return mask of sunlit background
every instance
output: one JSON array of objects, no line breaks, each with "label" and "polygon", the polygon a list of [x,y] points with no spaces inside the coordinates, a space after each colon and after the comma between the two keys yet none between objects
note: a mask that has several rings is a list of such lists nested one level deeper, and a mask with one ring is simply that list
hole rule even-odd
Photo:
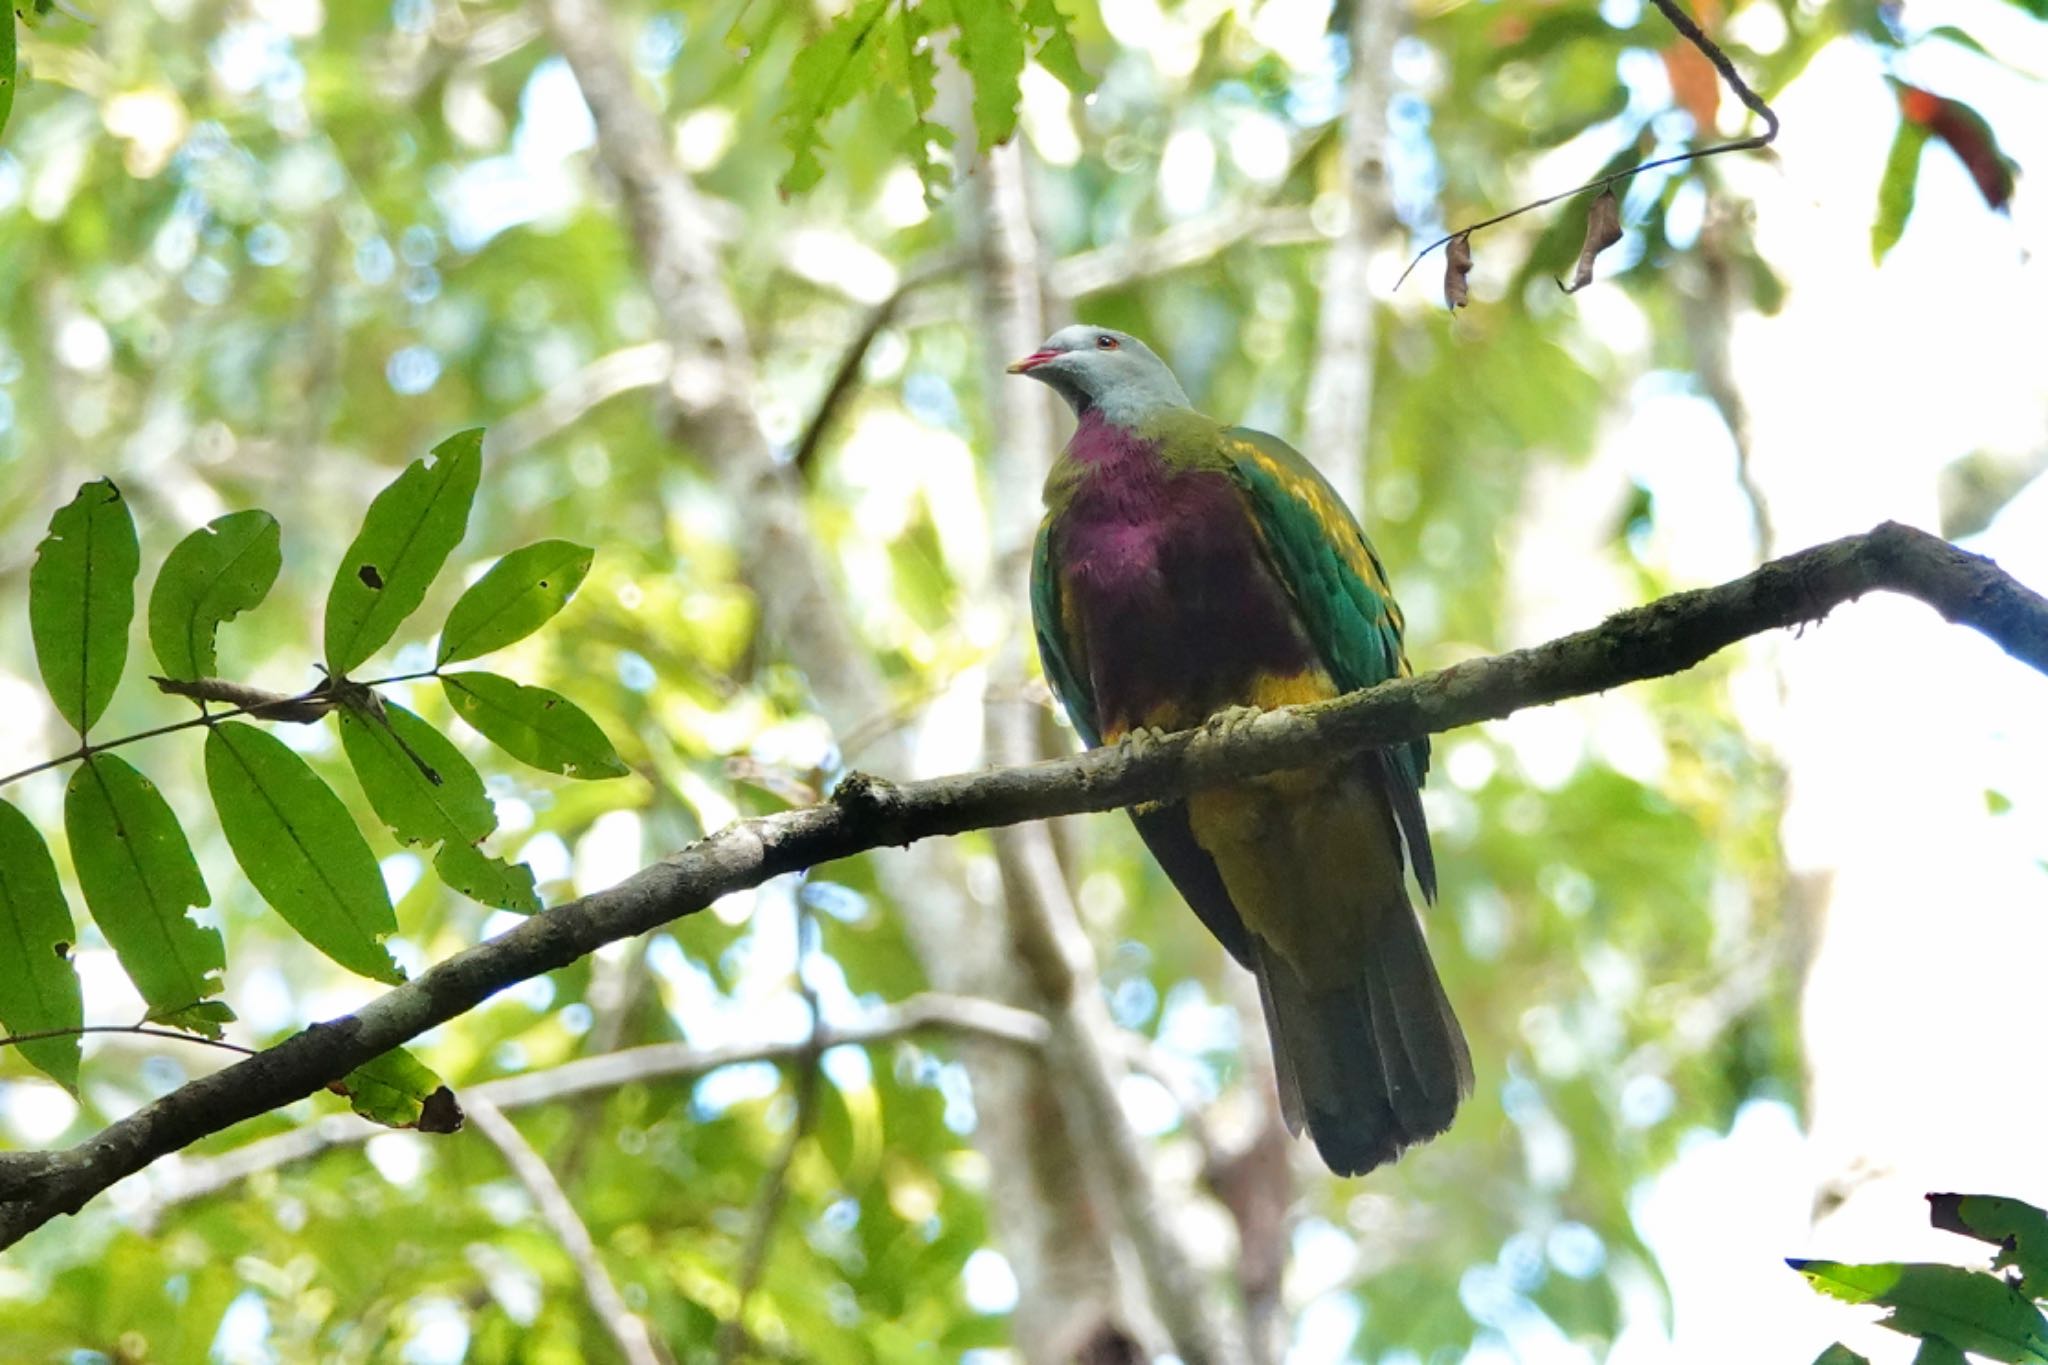
[{"label": "sunlit background", "polygon": [[[1446,891],[1429,924],[1481,1078],[1453,1133],[1365,1182],[1335,1182],[1295,1151],[1288,1361],[1805,1361],[1837,1337],[1890,1360],[1911,1352],[1783,1267],[1785,1256],[1972,1261],[1983,1248],[1927,1230],[1923,1192],[1957,1188],[2048,1201],[2047,1094],[2028,1065],[2048,947],[2048,682],[1914,604],[1873,600],[1668,680],[1439,737],[1428,800]],[[138,511],[147,577],[179,534],[228,508],[265,506],[284,522],[286,574],[270,604],[224,631],[223,667],[262,687],[307,686],[324,582],[374,488],[453,428],[490,426],[485,483],[463,552],[390,671],[425,666],[434,612],[497,554],[546,535],[597,545],[599,566],[566,616],[502,667],[570,694],[614,735],[635,776],[581,787],[487,764],[504,853],[529,862],[550,901],[589,891],[862,755],[816,717],[809,681],[758,642],[710,452],[676,450],[652,406],[666,353],[574,75],[516,5],[108,2],[42,24],[0,160],[0,773],[62,749],[27,640],[25,573],[50,512],[85,478],[115,476]],[[1715,6],[1706,16],[1785,120],[1776,148],[1642,176],[1625,194],[1626,239],[1569,300],[1550,284],[1577,251],[1576,209],[1539,212],[1477,237],[1472,308],[1447,315],[1435,256],[1393,289],[1413,250],[1458,224],[1585,180],[1631,147],[1658,154],[1749,126],[1727,92],[1699,131],[1654,10],[1499,1],[1414,8],[1386,70],[1391,232],[1369,258],[1378,331],[1370,440],[1353,497],[1392,571],[1421,669],[1546,639],[1634,603],[1890,518],[1952,532],[2037,587],[2048,577],[2048,233],[2027,168],[2048,168],[2048,27],[2005,0]],[[481,1141],[389,1133],[188,1198],[207,1162],[335,1108],[312,1100],[161,1163],[0,1262],[0,1335],[10,1360],[576,1360],[608,1348],[523,1189]],[[1025,69],[1020,133],[1055,308],[1146,335],[1210,411],[1303,440],[1326,241],[1349,230],[1338,134],[1351,69],[1342,13],[1305,0],[1107,0],[1073,17],[1092,96]],[[721,249],[760,357],[762,424],[789,451],[866,312],[963,239],[966,187],[931,207],[899,145],[903,97],[882,83],[830,123],[825,182],[785,201],[780,104],[790,53],[835,7],[759,0],[614,12],[680,162],[716,200]],[[958,270],[905,297],[805,478],[859,637],[883,662],[922,773],[982,763],[983,706],[1049,706],[1041,689],[990,691],[991,663],[1018,620],[990,606],[989,416],[971,297]],[[804,1360],[1003,1359],[1020,1284],[992,1226],[973,1091],[944,1036],[828,1053],[829,1100],[800,1161],[760,1295]],[[787,880],[507,994],[425,1039],[424,1055],[458,1087],[631,1043],[803,1038],[798,922],[816,926],[801,969],[827,1020],[851,1024],[924,980],[865,858]],[[749,1206],[794,1117],[786,1071],[762,1062],[519,1115],[572,1193],[632,1307],[692,1361],[732,1310]],[[1112,1013],[1177,1083],[1134,1072],[1122,1098],[1221,1297],[1231,1293],[1233,1226],[1200,1187],[1196,1125],[1241,1133],[1264,1104],[1227,966],[1117,819],[1061,830]],[[130,750],[186,820],[229,939],[233,1037],[257,1045],[375,995],[272,924],[208,820],[194,744],[167,738]],[[217,1063],[207,1050],[111,1035],[88,1040],[80,1096],[0,1062],[0,1128],[11,1146],[67,1145]],[[1971,101],[2023,172],[2009,213],[1993,213],[1945,146],[1928,147],[1905,235],[1878,267],[1869,236],[1899,109],[1887,75]],[[415,971],[512,922],[445,892],[417,855],[377,844],[403,931],[393,954]],[[132,1022],[143,1006],[75,902],[89,1022]],[[1159,274],[1087,255],[1179,226],[1218,245]],[[178,718],[143,682],[140,643],[105,733]],[[61,773],[4,793],[55,832]],[[279,727],[330,776],[345,772],[327,729]],[[985,841],[967,839],[969,891],[1001,894]],[[393,694],[445,723],[437,693]]]}]

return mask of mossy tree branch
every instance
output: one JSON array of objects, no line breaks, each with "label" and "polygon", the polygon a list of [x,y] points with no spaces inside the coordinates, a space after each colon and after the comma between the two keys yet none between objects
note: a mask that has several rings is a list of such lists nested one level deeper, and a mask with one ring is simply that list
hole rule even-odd
[{"label": "mossy tree branch", "polygon": [[75,1212],[117,1180],[210,1134],[315,1092],[350,1070],[521,981],[565,966],[609,942],[648,931],[774,876],[890,845],[1066,814],[1108,810],[1508,715],[1514,711],[1685,670],[1741,639],[1818,620],[1843,603],[1880,589],[1920,599],[1953,622],[1977,629],[2021,661],[2048,675],[2048,602],[1987,560],[1910,527],[1890,524],[1790,555],[1717,587],[1681,593],[1618,614],[1591,630],[1323,703],[1274,711],[1230,733],[1200,729],[1168,736],[1136,750],[1122,745],[1056,760],[898,785],[854,773],[826,803],[738,823],[649,867],[613,888],[560,905],[443,962],[350,1015],[311,1027],[268,1050],[181,1087],[65,1152],[0,1154],[0,1245],[11,1244],[60,1214]]}]

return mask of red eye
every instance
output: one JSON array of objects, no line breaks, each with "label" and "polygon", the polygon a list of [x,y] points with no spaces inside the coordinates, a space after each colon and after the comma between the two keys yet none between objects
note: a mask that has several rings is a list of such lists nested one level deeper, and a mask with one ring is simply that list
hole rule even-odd
[{"label": "red eye", "polygon": [[1097,341],[1098,350],[1115,350],[1119,348],[1119,342],[1115,337],[1105,334],[1098,336]]}]

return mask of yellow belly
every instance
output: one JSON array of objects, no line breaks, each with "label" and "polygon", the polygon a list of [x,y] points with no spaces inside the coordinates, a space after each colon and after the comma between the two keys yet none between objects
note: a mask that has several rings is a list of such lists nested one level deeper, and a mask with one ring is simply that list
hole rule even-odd
[{"label": "yellow belly", "polygon": [[[1215,861],[1245,926],[1280,952],[1309,984],[1349,982],[1389,908],[1407,906],[1399,851],[1384,803],[1355,763],[1339,767],[1284,770],[1231,786],[1198,792],[1187,798],[1190,831]],[[1269,708],[1327,699],[1338,692],[1325,672],[1316,668],[1291,675],[1264,675],[1242,696],[1221,703]],[[1186,728],[1209,718],[1186,703],[1165,703],[1144,715],[1141,723],[1167,730]]]}]

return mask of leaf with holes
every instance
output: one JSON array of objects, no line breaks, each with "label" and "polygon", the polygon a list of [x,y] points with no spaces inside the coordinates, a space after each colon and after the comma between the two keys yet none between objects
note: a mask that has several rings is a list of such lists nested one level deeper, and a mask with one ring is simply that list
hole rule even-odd
[{"label": "leaf with holes", "polygon": [[134,603],[134,582],[139,570],[139,547],[132,517],[120,490],[108,479],[87,482],[69,504],[55,512],[29,575],[30,627],[40,671],[60,714],[82,735],[102,715],[117,685],[125,663]]},{"label": "leaf with holes", "polygon": [[551,540],[527,546],[504,557],[463,593],[451,610],[443,630],[437,661],[442,664],[475,658],[526,637],[560,612],[588,574],[594,551],[565,541]]},{"label": "leaf with holes", "polygon": [[831,22],[824,31],[798,49],[783,86],[786,98],[783,115],[784,139],[793,161],[780,182],[780,191],[788,196],[808,190],[822,178],[824,166],[819,154],[824,146],[824,123],[871,82],[859,70],[868,57],[870,40],[889,9],[890,0],[861,0]]},{"label": "leaf with holes", "polygon": [[952,50],[973,81],[972,104],[979,145],[984,151],[1008,139],[1014,130],[1021,93],[1020,79],[1026,61],[1025,27],[1011,0],[953,0],[953,10],[960,29]]},{"label": "leaf with holes", "polygon": [[222,1021],[234,1016],[211,997],[220,992],[224,953],[219,931],[193,922],[187,911],[211,902],[201,872],[176,817],[158,789],[134,767],[113,755],[97,754],[78,767],[67,787],[64,818],[74,871],[92,917],[147,1004],[152,1019],[218,1038]]},{"label": "leaf with holes", "polygon": [[622,776],[628,771],[602,730],[579,708],[553,691],[519,684],[487,672],[467,671],[442,676],[443,689],[452,707],[468,724],[514,757],[537,768],[575,778],[588,779]]},{"label": "leaf with holes", "polygon": [[1932,1226],[1988,1242],[2001,1248],[1993,1268],[2019,1270],[2022,1290],[2035,1299],[2048,1299],[2048,1211],[2009,1197],[1939,1193],[1927,1195]]},{"label": "leaf with holes", "polygon": [[1880,1324],[1909,1336],[1937,1336],[1958,1348],[2017,1365],[2048,1365],[2048,1326],[2036,1306],[1997,1277],[1953,1266],[1917,1263],[1846,1264],[1827,1260],[1791,1260],[1787,1262],[1819,1291],[1851,1303],[1872,1305],[1888,1310]]},{"label": "leaf with holes", "polygon": [[934,21],[929,4],[904,4],[899,8],[896,38],[914,118],[906,147],[921,184],[927,205],[935,209],[948,180],[948,171],[933,149],[953,147],[954,132],[933,117],[937,104],[937,60],[933,44]]},{"label": "leaf with holes", "polygon": [[[74,926],[51,854],[33,823],[15,807],[0,800],[0,1023],[12,1035],[81,1027],[83,1020],[80,983],[69,953],[75,940]],[[19,1044],[22,1057],[75,1095],[80,1055],[80,1039],[74,1035]]]},{"label": "leaf with holes", "polygon": [[404,1048],[385,1053],[330,1084],[329,1089],[349,1098],[354,1112],[371,1121],[391,1128],[411,1128],[430,1133],[451,1133],[460,1130],[464,1118],[455,1097],[440,1077]]},{"label": "leaf with holes", "polygon": [[376,859],[344,803],[302,757],[268,732],[238,721],[211,727],[204,747],[207,783],[230,847],[252,885],[299,935],[340,965],[373,979],[397,985],[406,978],[381,942],[397,930],[395,915]]},{"label": "leaf with holes", "polygon": [[460,432],[436,446],[428,459],[415,461],[372,501],[362,529],[339,564],[327,600],[324,642],[327,665],[336,676],[346,675],[382,646],[423,600],[430,584],[462,537],[481,472],[482,428]]},{"label": "leaf with holes", "polygon": [[1093,82],[1080,62],[1066,17],[1056,6],[1053,0],[1025,0],[1022,12],[1023,21],[1033,29],[1044,31],[1045,35],[1035,56],[1038,63],[1076,94],[1086,96],[1092,92]]},{"label": "leaf with holes", "polygon": [[528,914],[540,910],[531,870],[483,854],[475,845],[496,829],[496,814],[477,771],[451,741],[414,713],[386,700],[382,719],[353,707],[340,713],[344,749],[373,809],[399,839],[411,845],[441,845],[434,862],[437,874],[452,888],[484,904]]},{"label": "leaf with holes", "polygon": [[164,676],[180,681],[213,677],[218,672],[214,638],[219,625],[260,604],[275,581],[281,564],[279,525],[273,516],[258,509],[225,514],[184,538],[169,554],[151,592],[147,618],[151,643]]}]

